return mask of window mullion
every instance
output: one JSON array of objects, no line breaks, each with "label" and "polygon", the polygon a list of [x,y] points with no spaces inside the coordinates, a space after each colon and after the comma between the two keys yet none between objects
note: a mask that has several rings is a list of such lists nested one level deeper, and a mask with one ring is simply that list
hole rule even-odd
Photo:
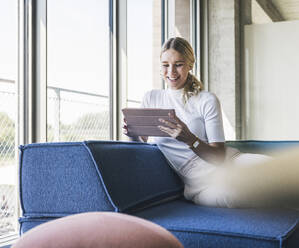
[{"label": "window mullion", "polygon": [[23,144],[39,142],[46,142],[46,102],[47,97],[46,88],[46,43],[46,5],[47,1],[45,0],[36,1],[32,0],[24,0],[24,15],[23,38],[24,45],[20,57],[21,62],[20,69],[20,75],[23,75],[24,79],[20,83],[20,106],[21,114],[20,119],[21,123],[20,128],[20,142]]}]

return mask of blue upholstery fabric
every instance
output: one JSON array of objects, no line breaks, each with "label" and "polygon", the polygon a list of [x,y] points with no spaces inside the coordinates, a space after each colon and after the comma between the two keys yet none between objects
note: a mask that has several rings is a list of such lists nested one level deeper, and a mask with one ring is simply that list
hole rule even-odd
[{"label": "blue upholstery fabric", "polygon": [[136,216],[152,221],[166,228],[170,231],[182,242],[184,246],[190,248],[201,247],[210,248],[219,247],[223,248],[260,247],[299,247],[299,229],[298,225],[299,215],[299,211],[292,210],[272,209],[239,209],[215,208],[199,206],[182,199],[174,201],[135,213]]},{"label": "blue upholstery fabric", "polygon": [[56,143],[32,144],[20,147],[20,192],[21,204],[24,216],[30,216],[36,214],[45,214],[49,215],[62,214],[68,214],[91,211],[115,211],[115,207],[111,203],[106,194],[102,185],[91,157],[84,144],[79,143]]},{"label": "blue upholstery fabric", "polygon": [[[238,209],[216,208],[198,206],[182,199],[170,201],[141,210],[142,208],[179,195],[182,189],[182,183],[170,169],[167,165],[167,162],[156,146],[141,143],[113,142],[89,142],[33,144],[20,147],[21,152],[20,161],[20,193],[23,215],[20,219],[22,233],[40,224],[56,218],[75,213],[93,211],[135,211],[134,215],[150,220],[170,230],[183,244],[185,248],[201,247],[234,248],[252,247],[265,248],[279,247],[284,248],[299,248],[299,211],[278,209]],[[262,153],[270,153],[274,150],[278,150],[299,145],[299,141],[229,141],[227,145],[238,148],[243,152]]]},{"label": "blue upholstery fabric", "polygon": [[[19,219],[21,234],[22,234],[39,225],[47,222],[53,220],[58,219],[56,218],[41,217],[37,218],[29,217],[24,217]],[[61,216],[59,217],[63,217],[65,216]]]},{"label": "blue upholstery fabric", "polygon": [[88,141],[86,143],[98,167],[101,178],[111,199],[119,212],[130,212],[159,203],[181,196],[183,191],[183,183],[170,167],[166,159],[157,146],[144,143],[134,142],[122,142],[100,141]]},{"label": "blue upholstery fabric", "polygon": [[299,147],[299,141],[268,141],[248,140],[242,140],[238,141],[227,141],[225,145],[230,146],[238,149],[242,152],[249,153],[254,153],[271,154],[271,153],[279,150],[279,151],[294,147]]}]

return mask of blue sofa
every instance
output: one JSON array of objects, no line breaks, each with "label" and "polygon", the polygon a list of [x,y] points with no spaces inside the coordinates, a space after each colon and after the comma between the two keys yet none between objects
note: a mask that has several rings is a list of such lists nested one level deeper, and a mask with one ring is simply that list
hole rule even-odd
[{"label": "blue sofa", "polygon": [[[87,142],[29,144],[20,147],[20,198],[22,210],[22,216],[19,221],[21,234],[42,223],[61,217],[82,212],[99,211],[112,211],[128,213],[155,222],[172,232],[182,243],[186,248],[201,247],[207,248],[238,247],[282,247],[286,248],[299,247],[299,211],[287,209],[237,209],[202,207],[183,199],[183,183],[170,167],[166,159],[155,145],[135,142],[99,141],[86,141]],[[261,153],[269,153],[276,150],[299,145],[299,141],[231,141],[226,144],[237,148],[244,152]]]}]

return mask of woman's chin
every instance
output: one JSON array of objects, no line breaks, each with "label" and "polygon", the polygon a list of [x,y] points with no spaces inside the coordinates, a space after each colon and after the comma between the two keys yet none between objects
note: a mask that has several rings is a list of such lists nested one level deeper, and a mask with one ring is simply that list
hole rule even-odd
[{"label": "woman's chin", "polygon": [[169,88],[174,89],[172,90],[177,90],[183,88],[183,84],[182,86],[179,82],[169,82],[168,80],[168,84]]}]

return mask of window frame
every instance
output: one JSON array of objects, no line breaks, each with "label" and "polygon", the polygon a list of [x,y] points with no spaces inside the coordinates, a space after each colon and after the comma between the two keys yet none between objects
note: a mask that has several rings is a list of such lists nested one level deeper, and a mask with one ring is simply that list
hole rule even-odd
[{"label": "window frame", "polygon": [[[17,83],[18,105],[16,145],[40,142],[47,142],[47,6],[48,0],[16,0],[18,3],[18,68]],[[110,140],[124,140],[122,128],[123,122],[121,109],[127,104],[127,13],[127,0],[105,0],[109,2],[109,43],[110,47],[109,56],[109,77],[110,81],[109,86],[110,134]],[[194,35],[191,38],[192,44],[195,49],[197,64],[195,73],[202,76],[206,74],[202,72],[202,57],[198,58],[199,54],[206,49],[200,41],[202,32],[201,27],[202,1],[190,0],[190,9],[194,9],[190,16],[191,31],[190,33]],[[170,6],[172,0],[161,0],[161,45],[166,41],[169,36],[170,26],[171,21],[169,11],[171,11]],[[21,216],[21,210],[18,198],[18,215]],[[17,197],[19,194],[19,185],[17,185],[18,190]],[[0,240],[0,248],[2,244]]]}]

